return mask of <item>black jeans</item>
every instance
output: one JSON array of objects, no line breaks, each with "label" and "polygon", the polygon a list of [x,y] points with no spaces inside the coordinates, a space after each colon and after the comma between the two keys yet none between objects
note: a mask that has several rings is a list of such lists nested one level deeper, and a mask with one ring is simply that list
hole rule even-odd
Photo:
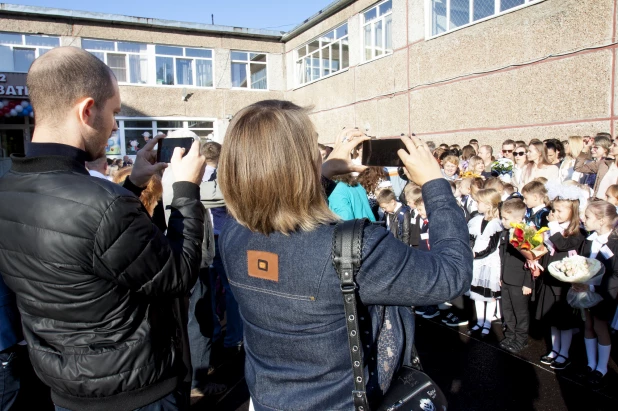
[{"label": "black jeans", "polygon": [[[179,388],[166,396],[155,402],[139,408],[134,411],[185,411],[189,410],[189,398],[187,390],[184,388]],[[68,409],[55,405],[55,411],[73,411]]]},{"label": "black jeans", "polygon": [[18,396],[21,384],[19,365],[20,356],[28,354],[19,348],[21,347],[14,347],[15,349],[6,350],[0,353],[0,411],[7,411],[11,410]]},{"label": "black jeans", "polygon": [[508,285],[503,283],[501,289],[503,318],[507,328],[505,336],[516,341],[521,344],[527,343],[529,326],[529,305],[530,295],[523,295],[522,286],[516,286]]},{"label": "black jeans", "polygon": [[191,388],[199,388],[206,383],[211,356],[213,332],[215,328],[211,297],[211,290],[209,290],[210,281],[208,268],[199,269],[200,271],[198,279],[191,292],[189,300],[188,325],[187,330],[189,339],[191,359],[191,363],[193,370],[192,383]]}]

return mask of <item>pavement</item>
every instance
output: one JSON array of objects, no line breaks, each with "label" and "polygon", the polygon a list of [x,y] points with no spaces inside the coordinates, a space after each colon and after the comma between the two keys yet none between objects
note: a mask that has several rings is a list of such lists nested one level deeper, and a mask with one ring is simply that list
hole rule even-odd
[{"label": "pavement", "polygon": [[[563,371],[555,371],[539,362],[539,358],[549,351],[543,331],[532,326],[528,348],[515,355],[500,348],[498,343],[503,338],[500,323],[493,323],[490,335],[484,339],[471,337],[466,334],[468,327],[451,328],[442,324],[439,319],[426,320],[417,315],[416,345],[424,369],[442,389],[448,398],[450,411],[502,410],[523,411],[531,410],[548,411],[618,411],[618,335],[614,335],[612,357],[605,387],[597,391],[591,390],[577,374],[578,367],[587,364],[582,332],[575,334],[570,352],[573,364]],[[228,384],[229,390],[220,397],[203,399],[192,406],[192,410],[248,411],[249,396],[243,375],[244,352],[240,352],[231,357],[224,358],[214,375],[216,381]],[[221,355],[215,351],[213,357]]]},{"label": "pavement", "polygon": [[[582,331],[574,336],[570,354],[573,364],[564,371],[556,372],[537,360],[549,351],[542,331],[533,326],[528,347],[516,355],[499,348],[498,342],[503,338],[500,323],[493,323],[490,335],[483,340],[466,335],[467,326],[453,328],[443,325],[438,317],[430,320],[417,317],[416,346],[424,369],[443,390],[449,401],[449,411],[503,410],[524,411],[532,410],[547,411],[618,411],[618,335],[613,336],[612,347],[612,357],[605,387],[597,391],[589,389],[576,372],[578,366],[587,364]],[[248,411],[249,394],[244,378],[244,351],[228,351],[216,344],[213,353],[214,373],[211,377],[214,382],[225,383],[229,389],[221,396],[201,398],[192,404],[191,411]],[[28,377],[30,388],[36,387],[37,396],[29,395],[22,404],[12,410],[53,410],[48,390],[33,375]]]}]

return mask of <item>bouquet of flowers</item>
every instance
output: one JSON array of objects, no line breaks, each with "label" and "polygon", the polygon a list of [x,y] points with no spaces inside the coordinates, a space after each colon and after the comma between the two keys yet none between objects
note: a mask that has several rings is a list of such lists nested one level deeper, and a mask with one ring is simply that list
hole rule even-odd
[{"label": "bouquet of flowers", "polygon": [[[598,260],[576,255],[577,256],[568,257],[550,264],[548,268],[549,273],[555,278],[564,282],[578,284],[588,284],[599,285],[605,271],[604,267]],[[567,302],[575,308],[589,308],[599,303],[603,299],[600,295],[589,290],[577,292],[572,287],[567,294]]]},{"label": "bouquet of flowers", "polygon": [[511,234],[509,242],[528,260],[532,261],[539,259],[548,252],[543,243],[544,238],[543,233],[549,229],[544,227],[538,230],[523,223],[511,223]]},{"label": "bouquet of flowers", "polygon": [[498,176],[500,180],[506,183],[510,183],[513,172],[514,162],[511,160],[506,158],[502,158],[492,163],[491,167],[491,171],[492,175]]},{"label": "bouquet of flowers", "polygon": [[481,177],[481,175],[477,174],[472,171],[467,171],[465,172],[461,172],[460,174],[460,178],[474,178]]},{"label": "bouquet of flowers", "polygon": [[491,170],[492,174],[503,175],[505,174],[512,175],[514,164],[512,160],[506,158],[502,158],[492,163]]}]

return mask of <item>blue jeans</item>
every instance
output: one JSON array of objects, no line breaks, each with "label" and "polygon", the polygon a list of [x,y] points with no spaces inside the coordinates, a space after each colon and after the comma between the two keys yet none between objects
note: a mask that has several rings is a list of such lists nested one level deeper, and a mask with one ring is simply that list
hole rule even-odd
[{"label": "blue jeans", "polygon": [[188,333],[192,366],[193,370],[192,383],[191,388],[197,388],[206,381],[210,364],[213,334],[215,327],[214,318],[212,308],[211,293],[209,289],[209,268],[201,269],[196,283],[191,292],[189,300],[188,327]]},{"label": "blue jeans", "polygon": [[[178,389],[157,401],[135,410],[136,411],[172,411],[189,410],[189,401],[187,393],[183,389]],[[73,411],[56,405],[55,407],[55,411]]]},{"label": "blue jeans", "polygon": [[19,393],[21,382],[19,371],[19,357],[25,353],[11,350],[10,352],[4,352],[0,353],[0,411],[6,411],[11,410],[16,400]]},{"label": "blue jeans", "polygon": [[[232,292],[219,251],[219,246],[218,235],[215,238],[215,255],[212,266],[216,272],[211,277],[211,284],[214,284],[216,278],[216,274],[218,274],[222,285],[225,290],[225,299],[227,318],[226,333],[224,341],[224,347],[228,348],[237,346],[241,344],[243,340],[243,325],[239,310],[238,304]],[[211,291],[213,300],[215,291],[213,286]]]}]

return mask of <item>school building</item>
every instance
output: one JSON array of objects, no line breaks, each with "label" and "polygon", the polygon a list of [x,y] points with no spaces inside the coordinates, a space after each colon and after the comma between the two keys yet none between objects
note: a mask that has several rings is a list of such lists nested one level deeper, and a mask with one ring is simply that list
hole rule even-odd
[{"label": "school building", "polygon": [[311,114],[322,143],[331,143],[343,126],[356,126],[377,137],[393,137],[412,132],[429,140],[463,145],[473,138],[498,148],[504,139],[558,138],[607,131],[616,134],[616,0],[337,0],[288,32],[232,27],[0,3],[0,156],[23,152],[34,127],[25,79],[32,60],[54,47],[71,45],[87,50],[108,64],[119,81],[123,107],[119,119],[119,132],[109,140],[108,154],[114,157],[133,154],[154,134],[181,128],[191,129],[200,136],[222,141],[231,117],[244,106],[263,99],[287,99],[312,109]]}]

